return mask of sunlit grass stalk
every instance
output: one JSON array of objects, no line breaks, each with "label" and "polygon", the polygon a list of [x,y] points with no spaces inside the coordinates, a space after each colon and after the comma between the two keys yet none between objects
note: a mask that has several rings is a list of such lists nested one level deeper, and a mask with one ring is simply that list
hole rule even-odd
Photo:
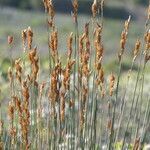
[{"label": "sunlit grass stalk", "polygon": [[[80,106],[80,93],[79,76],[79,70],[78,72],[79,66],[79,35],[78,18],[78,9],[79,3],[78,5],[78,0],[72,0],[73,11],[72,14],[74,26],[74,33],[75,31],[74,40],[74,50],[73,57],[76,61],[76,64],[74,65],[73,72],[73,99],[74,103],[75,104],[77,100],[78,104],[78,112],[77,112],[78,114],[76,119],[75,115],[72,116],[73,120],[73,126],[72,128],[74,136],[76,135],[78,138],[79,134],[79,121],[78,119],[80,116],[79,110]],[[76,109],[74,105],[72,111],[72,114],[75,114],[75,109]],[[76,90],[78,90],[77,96],[76,94]],[[77,79],[76,77],[77,74]],[[75,128],[76,125],[76,130]],[[76,120],[76,124],[75,122]]]},{"label": "sunlit grass stalk", "polygon": [[[90,98],[91,100],[90,99],[91,105],[89,109],[89,125],[88,130],[89,138],[92,139],[92,134],[93,130],[92,131],[93,123],[93,117],[94,113],[93,115],[94,111],[93,113],[94,108],[93,110],[94,104],[94,92],[96,88],[95,82],[96,78],[96,73],[94,68],[92,71],[92,76],[91,74],[92,80],[92,89]],[[92,29],[94,32],[94,26],[96,22],[95,18],[93,18],[91,19],[92,23]],[[96,62],[96,53],[94,53],[94,62]],[[92,144],[92,140],[89,142],[89,148],[91,148],[90,144],[91,145]],[[92,41],[91,49],[94,49],[93,43]],[[90,68],[92,65],[92,60],[90,60]],[[92,40],[94,41],[94,36],[92,36]]]},{"label": "sunlit grass stalk", "polygon": [[148,126],[150,122],[150,108],[149,110],[150,104],[150,99],[148,99],[147,106],[147,108],[145,112],[145,117],[144,118],[142,130],[142,134],[140,142],[140,144],[139,148],[142,149],[144,145],[145,139],[147,135]]},{"label": "sunlit grass stalk", "polygon": [[94,99],[95,102],[94,111],[93,123],[94,121],[93,130],[94,130],[93,133],[94,133],[93,136],[93,144],[92,142],[93,145],[94,150],[96,147],[95,147],[97,143],[97,116],[98,104],[97,100],[98,101],[97,99],[98,95],[97,91]]},{"label": "sunlit grass stalk", "polygon": [[125,132],[123,140],[122,148],[121,149],[125,148],[124,147],[124,144],[126,136],[126,131],[127,133],[128,128],[131,118],[132,113],[135,100],[136,93],[139,80],[140,75],[141,65],[138,67],[138,71],[135,85],[134,90],[133,97],[131,101],[131,105],[129,113],[129,118],[128,116],[127,124],[125,130]]},{"label": "sunlit grass stalk", "polygon": [[121,100],[122,102],[121,101],[121,106],[120,110],[121,110],[119,119],[118,120],[118,130],[116,132],[116,136],[115,141],[119,140],[118,139],[119,134],[121,126],[123,119],[124,114],[125,112],[126,100],[126,96],[127,90],[129,86],[129,83],[131,74],[133,67],[134,62],[132,60],[131,70],[130,68],[129,73],[127,78],[127,82],[124,92],[123,96]]}]

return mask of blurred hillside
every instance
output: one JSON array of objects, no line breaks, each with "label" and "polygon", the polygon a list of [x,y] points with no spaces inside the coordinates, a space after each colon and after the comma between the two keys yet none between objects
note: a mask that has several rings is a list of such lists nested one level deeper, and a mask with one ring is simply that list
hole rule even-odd
[{"label": "blurred hillside", "polygon": [[[32,9],[41,9],[42,0],[0,0],[0,5],[3,6],[10,6],[19,8]],[[124,1],[126,3],[131,3],[131,2],[135,4],[143,5],[147,5],[148,4],[148,0],[113,0],[113,3],[117,1],[119,2],[120,1]],[[58,2],[62,4],[59,4],[59,8],[61,5],[61,9],[67,9],[65,8],[69,7],[69,3],[71,3],[71,0],[65,0],[59,1],[61,0],[55,0],[55,3],[59,3]],[[79,0],[79,2],[84,3],[84,6],[85,8],[84,9],[85,11],[87,7],[86,8],[85,6],[88,6],[93,0]]]},{"label": "blurred hillside", "polygon": [[[139,16],[139,12],[142,11],[144,11],[140,9],[143,8],[148,5],[148,0],[118,0],[108,1],[106,0],[105,3],[104,16],[105,18],[120,19],[126,19],[130,13],[132,15],[132,19],[137,19],[135,18]],[[4,8],[9,7],[15,8],[23,10],[38,11],[45,11],[42,9],[44,9],[42,0],[0,0],[0,8]],[[71,13],[72,9],[72,0],[53,0],[53,2],[56,12],[61,13]],[[91,14],[91,6],[93,2],[93,0],[79,0],[79,14]],[[141,18],[144,16],[140,16]]]}]

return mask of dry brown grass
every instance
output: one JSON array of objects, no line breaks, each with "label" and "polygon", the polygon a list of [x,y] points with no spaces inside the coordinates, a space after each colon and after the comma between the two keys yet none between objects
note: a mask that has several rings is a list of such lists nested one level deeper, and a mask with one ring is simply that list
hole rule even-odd
[{"label": "dry brown grass", "polygon": [[[105,48],[103,42],[103,30],[104,26],[103,17],[104,0],[100,2],[95,0],[91,8],[93,16],[90,22],[85,24],[83,33],[79,33],[78,28],[78,0],[72,0],[74,27],[75,32],[71,32],[66,41],[67,45],[66,60],[63,64],[58,48],[60,36],[55,23],[55,13],[52,0],[43,0],[47,17],[46,21],[47,25],[48,37],[49,61],[49,78],[41,81],[42,69],[40,66],[40,57],[38,54],[38,48],[33,46],[33,30],[29,27],[22,31],[22,37],[23,53],[26,55],[25,58],[12,59],[12,66],[9,67],[8,75],[10,86],[10,100],[8,106],[9,123],[5,123],[6,119],[0,118],[0,149],[88,149],[101,149],[105,146],[108,150],[115,149],[120,144],[119,149],[132,149],[134,150],[143,149],[149,129],[150,111],[150,97],[143,97],[144,77],[144,72],[147,64],[150,58],[150,31],[148,26],[148,22],[150,18],[150,13],[149,8],[145,29],[145,36],[137,39],[133,52],[133,58],[127,81],[126,86],[123,90],[120,88],[122,65],[124,54],[128,40],[129,25],[131,22],[131,15],[125,22],[120,41],[120,48],[118,52],[118,73],[112,73],[110,69],[109,83],[106,76],[103,61]],[[137,77],[133,93],[127,99],[127,92],[130,85],[130,78],[133,65],[137,60],[140,61]],[[13,43],[13,36],[8,36],[8,43],[11,47]],[[142,108],[146,100],[147,108],[143,112]],[[96,18],[101,14],[101,19]],[[4,128],[4,125],[9,127],[9,129]],[[145,50],[143,51],[142,45],[144,45]]]}]

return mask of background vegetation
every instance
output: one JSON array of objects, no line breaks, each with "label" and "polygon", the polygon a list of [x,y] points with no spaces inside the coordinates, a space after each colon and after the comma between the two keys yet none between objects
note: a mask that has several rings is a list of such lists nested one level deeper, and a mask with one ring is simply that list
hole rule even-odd
[{"label": "background vegetation", "polygon": [[[42,2],[39,0],[12,0],[14,1],[10,0],[0,0],[0,5],[5,6],[12,6],[18,8],[22,8],[35,9],[39,9],[43,8],[41,6]],[[148,0],[129,0],[136,4],[145,5],[149,4],[148,3]],[[82,1],[87,4],[90,4],[86,2],[92,2],[92,0],[79,0],[79,2],[83,2]],[[65,2],[71,3],[71,0],[63,0],[63,3],[67,3]],[[56,3],[60,1],[61,0],[55,0]],[[128,1],[126,0],[121,0],[124,1]],[[65,6],[64,7],[65,9]]]}]

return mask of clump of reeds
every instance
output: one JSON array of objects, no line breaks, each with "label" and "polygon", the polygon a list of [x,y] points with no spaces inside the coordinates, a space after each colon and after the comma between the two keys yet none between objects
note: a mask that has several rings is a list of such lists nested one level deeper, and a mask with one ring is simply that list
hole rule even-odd
[{"label": "clump of reeds", "polygon": [[[27,59],[22,58],[12,59],[12,63],[8,71],[8,75],[10,86],[10,100],[8,104],[8,112],[9,122],[5,125],[10,127],[4,130],[5,121],[4,123],[0,117],[0,149],[88,149],[101,149],[104,147],[109,150],[114,149],[119,142],[121,150],[128,149],[132,144],[133,150],[143,149],[148,132],[149,134],[150,106],[150,99],[149,95],[145,98],[143,94],[144,90],[144,74],[146,66],[150,58],[149,49],[150,51],[150,30],[148,27],[148,22],[150,18],[150,13],[149,8],[147,18],[145,35],[143,40],[138,37],[132,52],[133,55],[131,67],[125,88],[121,90],[122,66],[123,58],[127,43],[129,28],[131,21],[131,15],[125,22],[120,41],[118,56],[118,72],[116,73],[109,69],[110,75],[107,83],[107,73],[105,73],[105,67],[103,59],[104,55],[103,32],[104,25],[103,18],[103,14],[104,0],[99,1],[95,0],[91,6],[92,14],[92,21],[85,24],[83,33],[78,33],[78,10],[79,4],[77,0],[72,0],[73,10],[73,17],[75,24],[75,32],[70,33],[67,40],[67,45],[66,62],[63,63],[58,47],[59,43],[59,34],[54,20],[55,15],[54,6],[52,0],[43,0],[46,15],[48,38],[49,60],[49,78],[41,81],[40,77],[41,69],[37,46],[33,46],[33,32],[30,26],[21,32],[23,49]],[[140,62],[138,69],[133,93],[129,93],[130,81],[132,74],[133,65],[140,56]],[[12,46],[14,37],[8,36],[8,44]],[[99,15],[101,15],[101,22],[95,19]],[[147,104],[147,108],[143,110],[145,103]],[[144,51],[142,51],[142,44],[145,46]],[[144,60],[141,66],[142,60]]]}]

